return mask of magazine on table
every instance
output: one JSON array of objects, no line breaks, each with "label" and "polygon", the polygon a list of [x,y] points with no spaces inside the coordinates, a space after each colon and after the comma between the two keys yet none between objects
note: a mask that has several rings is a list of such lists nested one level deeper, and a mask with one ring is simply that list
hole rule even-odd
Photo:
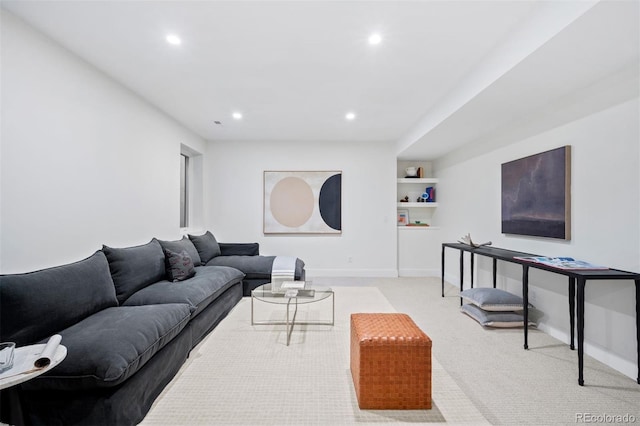
[{"label": "magazine on table", "polygon": [[546,265],[555,268],[567,270],[606,270],[610,268],[593,264],[588,262],[575,259],[571,257],[541,257],[531,256],[529,257],[526,256],[522,257],[515,257],[518,259]]}]

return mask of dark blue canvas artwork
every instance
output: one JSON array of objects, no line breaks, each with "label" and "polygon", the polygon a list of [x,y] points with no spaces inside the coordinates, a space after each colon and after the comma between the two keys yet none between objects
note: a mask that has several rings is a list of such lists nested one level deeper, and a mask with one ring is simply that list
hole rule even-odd
[{"label": "dark blue canvas artwork", "polygon": [[570,145],[559,148],[502,164],[502,233],[554,238],[570,240]]}]

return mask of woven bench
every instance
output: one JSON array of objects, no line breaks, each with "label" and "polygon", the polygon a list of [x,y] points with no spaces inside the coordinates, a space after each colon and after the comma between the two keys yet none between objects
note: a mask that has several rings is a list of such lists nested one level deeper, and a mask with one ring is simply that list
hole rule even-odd
[{"label": "woven bench", "polygon": [[431,409],[431,339],[405,314],[378,314],[358,313],[351,315],[351,338],[350,365],[359,407],[363,409]]}]

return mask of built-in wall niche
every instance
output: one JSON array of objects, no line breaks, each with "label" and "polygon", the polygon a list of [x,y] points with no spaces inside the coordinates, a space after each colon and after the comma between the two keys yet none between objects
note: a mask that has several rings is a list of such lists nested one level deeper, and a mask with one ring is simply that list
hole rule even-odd
[{"label": "built-in wall niche", "polygon": [[[432,163],[424,161],[397,161],[397,188],[396,199],[399,222],[397,226],[408,229],[426,229],[426,225],[433,226],[432,219],[434,209],[438,206],[437,202],[436,187],[438,180],[432,176]],[[401,220],[408,215],[408,221]]]},{"label": "built-in wall niche", "polygon": [[[396,194],[396,205],[399,218],[401,213],[408,215],[408,225],[397,224],[398,234],[398,276],[439,276],[439,266],[438,262],[441,240],[437,223],[433,222],[434,213],[438,205],[437,179],[433,173],[432,163],[427,161],[413,161],[404,160],[397,161]],[[434,188],[434,200],[417,201],[425,193],[427,188]],[[422,168],[421,176],[408,176],[406,169],[410,167],[417,169]],[[399,201],[405,197],[409,197],[407,202]]]}]

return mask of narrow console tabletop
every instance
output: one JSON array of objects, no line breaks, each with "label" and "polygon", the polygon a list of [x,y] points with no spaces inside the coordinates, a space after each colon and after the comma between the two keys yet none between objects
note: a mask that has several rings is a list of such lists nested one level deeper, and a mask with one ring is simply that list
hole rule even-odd
[{"label": "narrow console tabletop", "polygon": [[[460,291],[463,291],[464,263],[464,252],[469,252],[471,267],[470,283],[472,288],[474,284],[474,255],[482,255],[493,259],[493,287],[496,288],[497,260],[505,261],[522,265],[523,270],[522,285],[524,324],[528,324],[528,274],[529,268],[541,269],[568,277],[568,291],[571,335],[570,348],[574,350],[574,318],[577,318],[578,356],[579,369],[578,382],[581,387],[584,383],[583,374],[584,338],[584,315],[585,285],[588,280],[631,280],[635,281],[636,303],[636,331],[638,372],[637,383],[640,384],[640,273],[631,272],[615,269],[592,270],[570,269],[561,269],[521,259],[519,257],[530,257],[538,255],[489,246],[475,247],[460,243],[443,243],[441,260],[442,276],[442,297],[444,297],[445,248],[460,250]],[[528,327],[524,325],[524,348],[528,350]],[[576,299],[577,301],[577,317],[576,314]],[[462,297],[459,302],[462,306]]]}]

